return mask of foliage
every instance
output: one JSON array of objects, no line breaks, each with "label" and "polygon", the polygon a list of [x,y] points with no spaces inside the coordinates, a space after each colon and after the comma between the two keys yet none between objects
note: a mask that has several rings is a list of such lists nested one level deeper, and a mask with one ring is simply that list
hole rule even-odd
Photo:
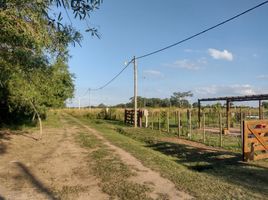
[{"label": "foliage", "polygon": [[262,102],[262,106],[266,109],[268,109],[268,102]]},{"label": "foliage", "polygon": [[[193,95],[190,90],[187,92],[174,92],[172,96],[169,98],[163,98],[165,99],[157,98],[148,98],[139,96],[137,97],[137,101],[138,107],[162,107],[168,107],[173,106],[177,107],[186,108],[190,107],[190,105],[189,101],[184,98],[188,97],[192,97]],[[131,108],[129,107],[134,107],[134,97],[130,97],[130,102],[125,104],[122,103],[115,106],[116,107],[125,108],[123,107]]]},{"label": "foliage", "polygon": [[185,98],[190,97],[194,96],[193,95],[191,91],[186,91],[188,92],[174,92],[170,99],[170,101],[172,105],[180,107],[180,108],[185,107],[189,107],[190,103],[189,105],[188,99],[187,101]]},{"label": "foliage", "polygon": [[[82,20],[89,16],[92,11],[98,8],[100,1],[96,0],[89,1],[85,0],[46,0],[42,1],[38,0],[7,0],[0,3],[0,79],[0,108],[5,111],[0,113],[0,123],[5,118],[9,121],[16,115],[27,117],[33,115],[44,116],[48,107],[63,107],[65,100],[73,96],[74,89],[73,80],[74,76],[68,70],[68,46],[71,42],[80,44],[82,37],[70,24],[62,24],[61,10],[57,18],[49,16],[51,8],[55,9],[55,5],[64,9],[72,11],[74,15]],[[95,35],[95,29],[91,28],[92,35]]]}]

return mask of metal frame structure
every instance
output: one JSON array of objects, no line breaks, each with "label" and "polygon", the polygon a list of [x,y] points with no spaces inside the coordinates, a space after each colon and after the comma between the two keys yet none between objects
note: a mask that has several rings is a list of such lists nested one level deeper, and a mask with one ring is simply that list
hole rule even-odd
[{"label": "metal frame structure", "polygon": [[199,128],[201,125],[201,102],[208,101],[226,101],[226,118],[227,130],[231,129],[230,128],[230,104],[231,102],[248,101],[259,101],[259,119],[263,119],[262,112],[262,100],[268,100],[268,94],[261,94],[259,95],[254,95],[238,96],[228,97],[224,97],[208,98],[198,99],[198,114]]}]

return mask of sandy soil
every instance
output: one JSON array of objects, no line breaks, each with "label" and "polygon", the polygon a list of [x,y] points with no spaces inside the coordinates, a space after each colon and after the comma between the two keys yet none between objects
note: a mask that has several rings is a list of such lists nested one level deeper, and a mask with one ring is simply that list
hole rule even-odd
[{"label": "sandy soil", "polygon": [[145,184],[148,183],[153,187],[153,191],[149,194],[153,199],[156,199],[159,195],[157,194],[163,194],[168,196],[170,200],[187,199],[192,199],[192,197],[188,194],[184,192],[177,190],[175,186],[172,182],[167,179],[163,178],[159,173],[154,171],[149,168],[145,167],[142,163],[129,153],[126,151],[112,144],[108,141],[97,131],[84,124],[80,121],[77,119],[72,117],[71,118],[84,127],[90,132],[95,135],[98,139],[102,140],[104,144],[108,146],[111,149],[119,156],[124,163],[130,166],[131,166],[131,168],[135,169],[137,175],[131,178],[132,181]]},{"label": "sandy soil", "polygon": [[37,133],[19,135],[15,135],[8,132],[2,132],[2,137],[1,145],[4,150],[0,151],[0,199],[24,200],[39,199],[110,199],[107,195],[102,192],[98,185],[98,181],[94,176],[89,173],[87,158],[88,160],[87,152],[76,143],[73,136],[76,133],[74,128],[70,127],[66,127],[66,124],[63,120],[61,128],[53,129],[44,128],[44,138],[40,141],[34,140],[38,137]]},{"label": "sandy soil", "polygon": [[124,150],[114,145],[104,138],[101,133],[84,124],[77,119],[72,117],[75,122],[80,125],[75,126],[68,124],[62,117],[61,121],[62,127],[58,128],[44,128],[43,140],[39,141],[34,138],[38,138],[38,132],[31,133],[17,134],[1,131],[0,136],[0,200],[5,199],[15,200],[48,199],[92,199],[96,200],[101,199],[109,199],[109,196],[101,191],[99,180],[90,172],[90,158],[87,150],[79,146],[75,140],[75,136],[79,131],[82,125],[87,132],[94,135],[104,143],[109,148],[119,156],[122,161],[135,171],[136,176],[130,177],[131,181],[141,184],[149,184],[153,191],[148,195],[155,199],[159,198],[159,194],[165,195],[171,199],[192,199],[190,195],[178,190],[172,182],[164,178],[158,173],[146,167],[132,155]]}]

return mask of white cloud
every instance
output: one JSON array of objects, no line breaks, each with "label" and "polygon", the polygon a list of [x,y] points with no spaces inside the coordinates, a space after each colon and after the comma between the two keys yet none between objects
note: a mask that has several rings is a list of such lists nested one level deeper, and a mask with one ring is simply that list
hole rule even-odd
[{"label": "white cloud", "polygon": [[226,50],[221,51],[216,49],[211,48],[209,49],[208,50],[209,55],[215,59],[221,59],[229,61],[232,61],[233,60],[233,56],[232,53]]},{"label": "white cloud", "polygon": [[166,64],[165,66],[167,66],[175,68],[180,68],[190,70],[199,70],[203,65],[207,64],[206,58],[204,57],[203,57],[199,59],[194,61],[192,60],[186,59],[178,60],[170,64]]},{"label": "white cloud", "polygon": [[163,77],[163,75],[160,71],[152,70],[145,70],[143,71],[144,75],[145,75],[153,77]]},{"label": "white cloud", "polygon": [[192,70],[198,70],[200,68],[195,62],[185,59],[181,60],[178,60],[174,62],[174,66],[185,69]]},{"label": "white cloud", "polygon": [[248,84],[236,84],[232,85],[213,85],[204,87],[200,87],[195,89],[195,93],[196,93],[200,96],[220,96],[232,96],[249,95],[253,95],[258,93],[258,91],[252,86]]},{"label": "white cloud", "polygon": [[268,74],[265,74],[257,76],[258,79],[268,79]]}]

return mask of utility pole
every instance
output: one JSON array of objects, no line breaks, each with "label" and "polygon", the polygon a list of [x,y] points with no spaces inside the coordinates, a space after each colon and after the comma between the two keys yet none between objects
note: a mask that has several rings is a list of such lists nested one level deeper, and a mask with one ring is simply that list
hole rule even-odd
[{"label": "utility pole", "polygon": [[78,105],[80,111],[81,108],[80,99],[80,98],[79,96],[78,102],[79,106]]},{"label": "utility pole", "polygon": [[135,55],[133,59],[134,67],[134,126],[136,129],[137,125],[137,95],[138,91],[137,86],[137,65]]}]

